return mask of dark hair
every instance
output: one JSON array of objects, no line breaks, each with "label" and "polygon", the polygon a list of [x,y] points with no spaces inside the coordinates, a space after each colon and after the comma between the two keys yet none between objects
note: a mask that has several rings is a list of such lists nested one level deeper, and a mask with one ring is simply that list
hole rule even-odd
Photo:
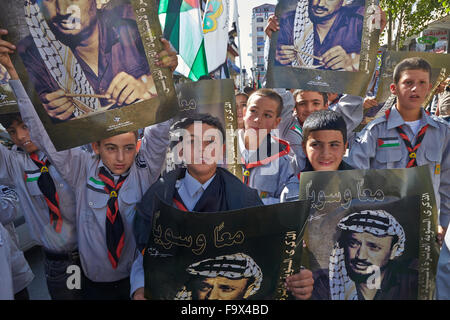
[{"label": "dark hair", "polygon": [[301,93],[310,91],[311,92],[316,92],[322,96],[323,100],[324,106],[326,106],[328,102],[328,94],[325,92],[314,91],[308,90],[298,89],[296,90],[295,90],[293,94],[294,102],[296,102],[296,99],[297,95],[301,94]]},{"label": "dark hair", "polygon": [[255,90],[254,88],[247,86],[243,88],[244,93],[248,94],[246,95],[251,95]]},{"label": "dark hair", "polygon": [[17,122],[22,123],[23,121],[20,113],[16,112],[18,113],[14,113],[0,114],[0,124],[6,129],[8,129],[14,122],[15,121],[19,121]]},{"label": "dark hair", "polygon": [[[185,129],[187,128],[196,122],[200,122],[203,124],[207,124],[213,127],[218,129],[221,133],[223,138],[223,143],[225,143],[226,136],[224,128],[222,124],[218,118],[206,113],[195,113],[191,115],[178,121],[173,124],[170,130],[173,131],[180,129]],[[179,142],[183,140],[181,135],[179,141],[172,142],[170,148],[173,148]]]},{"label": "dark hair", "polygon": [[426,72],[428,72],[430,81],[431,81],[431,74],[432,72],[430,64],[424,59],[419,57],[410,57],[412,58],[407,58],[398,63],[395,68],[393,74],[393,80],[396,85],[400,79],[402,72],[408,70],[422,70]]},{"label": "dark hair", "polygon": [[283,101],[281,96],[275,91],[271,89],[262,88],[264,89],[259,89],[255,91],[250,95],[248,100],[250,100],[254,95],[258,95],[260,96],[269,98],[273,100],[278,104],[276,112],[276,117],[280,117],[283,107]]},{"label": "dark hair", "polygon": [[311,132],[315,131],[324,130],[336,130],[341,132],[343,137],[344,145],[347,141],[347,129],[346,124],[342,116],[338,113],[334,111],[330,110],[319,110],[321,111],[314,112],[306,119],[302,127],[303,131],[303,142],[306,143]]}]

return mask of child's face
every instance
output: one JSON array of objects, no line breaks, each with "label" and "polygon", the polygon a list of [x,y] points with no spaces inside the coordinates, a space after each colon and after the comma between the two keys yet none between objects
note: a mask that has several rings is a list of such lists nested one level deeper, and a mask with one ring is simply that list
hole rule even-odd
[{"label": "child's face", "polygon": [[245,130],[250,130],[252,129],[256,131],[263,130],[269,133],[272,129],[276,129],[282,118],[277,116],[278,102],[268,97],[257,95],[252,95],[247,102],[247,106],[244,110],[244,124]]},{"label": "child's face", "polygon": [[303,144],[304,151],[314,170],[317,171],[330,171],[337,170],[342,161],[344,155],[347,147],[347,143],[344,143],[342,133],[338,130],[319,130],[310,132],[306,144]]},{"label": "child's face", "polygon": [[244,128],[243,115],[243,111],[247,104],[247,102],[248,98],[246,96],[242,95],[237,95],[236,98],[236,104],[237,116],[238,128],[242,129]]},{"label": "child's face", "polygon": [[210,178],[215,172],[217,167],[217,163],[223,159],[224,146],[222,142],[223,141],[223,137],[219,129],[205,123],[195,123],[186,128],[188,137],[183,137],[183,148],[181,154],[185,162],[186,162],[189,173],[195,178],[201,182]]},{"label": "child's face", "polygon": [[15,120],[10,126],[6,129],[15,145],[20,148],[24,150],[25,152],[30,153],[34,152],[38,150],[37,146],[35,146],[31,140],[28,128],[24,122]]},{"label": "child's face", "polygon": [[136,146],[137,145],[136,136],[133,132],[126,133],[111,137],[92,144],[94,152],[99,155],[101,159],[111,172],[118,175],[124,174],[130,168],[134,161],[137,153]]},{"label": "child's face", "polygon": [[424,70],[420,69],[414,69],[410,70],[406,70],[402,72],[398,83],[392,83],[390,87],[391,92],[397,96],[397,105],[401,108],[407,110],[418,110],[422,105],[431,89],[432,85],[429,78],[430,76],[428,72]]},{"label": "child's face", "polygon": [[325,102],[323,96],[319,92],[311,91],[305,91],[298,94],[295,99],[295,109],[297,117],[300,123],[303,123],[310,114],[317,111],[323,110],[327,108],[327,102]]}]

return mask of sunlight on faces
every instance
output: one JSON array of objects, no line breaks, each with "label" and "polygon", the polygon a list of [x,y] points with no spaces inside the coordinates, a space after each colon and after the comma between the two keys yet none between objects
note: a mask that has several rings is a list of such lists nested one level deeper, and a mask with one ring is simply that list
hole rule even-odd
[{"label": "sunlight on faces", "polygon": [[347,243],[345,250],[346,259],[346,263],[349,268],[348,271],[355,276],[366,276],[371,274],[374,270],[369,266],[376,266],[383,270],[384,270],[389,261],[395,258],[397,243],[392,246],[393,238],[392,236],[376,236],[366,232],[359,233],[355,232],[351,232],[346,241]]},{"label": "sunlight on faces", "polygon": [[126,173],[132,165],[135,160],[137,152],[137,138],[135,132],[130,132],[118,135],[92,143],[93,150],[97,154],[108,169],[115,174],[120,175]]},{"label": "sunlight on faces", "polygon": [[255,150],[271,130],[276,129],[282,118],[277,116],[278,102],[271,98],[254,94],[248,99],[247,106],[244,110],[245,143],[249,150]]},{"label": "sunlight on faces", "polygon": [[27,153],[30,153],[38,151],[37,147],[31,140],[28,127],[26,126],[24,122],[19,121],[15,120],[6,130],[10,136],[11,139],[16,146],[22,149]]},{"label": "sunlight on faces", "polygon": [[304,151],[307,157],[315,171],[330,171],[337,170],[341,162],[346,151],[347,145],[349,143],[344,143],[343,136],[339,130],[318,130],[310,132],[310,133],[306,142],[303,146]]},{"label": "sunlight on faces", "polygon": [[432,83],[430,83],[430,75],[427,71],[420,69],[403,70],[397,84],[393,83],[390,86],[391,93],[397,96],[397,106],[398,106],[405,110],[419,110],[430,91],[432,87]]},{"label": "sunlight on faces", "polygon": [[295,100],[295,112],[298,119],[301,124],[303,124],[307,117],[314,112],[327,109],[328,105],[321,93],[313,91],[304,91],[296,95]]},{"label": "sunlight on faces", "polygon": [[202,281],[201,282],[197,291],[199,301],[200,300],[241,300],[247,298],[252,289],[252,287],[247,288],[247,284],[250,279],[245,278],[237,279],[229,279],[225,277],[218,276],[214,278],[207,278]]}]

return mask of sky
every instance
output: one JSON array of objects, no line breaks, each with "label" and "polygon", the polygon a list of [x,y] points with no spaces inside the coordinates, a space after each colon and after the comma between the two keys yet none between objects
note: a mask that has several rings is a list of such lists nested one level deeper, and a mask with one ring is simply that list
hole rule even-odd
[{"label": "sky", "polygon": [[[248,69],[252,66],[252,58],[247,55],[252,52],[252,43],[250,35],[251,31],[251,26],[252,8],[265,4],[277,4],[277,0],[237,0],[239,16],[240,38],[241,47],[241,51],[243,66]],[[237,56],[236,63],[239,67],[239,59]]]}]

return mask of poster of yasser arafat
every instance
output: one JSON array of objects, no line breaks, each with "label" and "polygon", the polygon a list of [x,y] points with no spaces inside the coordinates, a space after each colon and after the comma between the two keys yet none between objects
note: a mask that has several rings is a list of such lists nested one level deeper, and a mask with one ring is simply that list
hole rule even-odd
[{"label": "poster of yasser arafat", "polygon": [[381,23],[381,14],[376,0],[330,1],[304,0],[279,0],[275,13],[278,19],[280,30],[271,35],[267,77],[267,87],[274,88],[298,88],[308,90],[341,93],[364,96],[371,78],[375,66]]},{"label": "poster of yasser arafat", "polygon": [[25,0],[21,1],[2,1],[0,5],[0,18],[3,27],[8,28],[9,34],[8,40],[16,45],[18,54],[13,60],[20,77],[49,135],[57,150],[67,149],[118,134],[135,130],[170,118],[177,112],[175,91],[170,68],[160,68],[155,65],[157,54],[163,50],[163,46],[159,39],[161,31],[157,13],[157,5],[155,0],[109,0],[105,1],[89,0],[74,1],[63,8],[59,8],[59,1]]},{"label": "poster of yasser arafat", "polygon": [[217,299],[230,300],[287,299],[289,296],[284,286],[286,276],[299,272],[301,241],[304,226],[309,210],[309,201],[298,201],[266,206],[246,208],[241,210],[212,213],[185,212],[161,202],[153,218],[152,230],[148,244],[144,251],[145,289],[145,297],[153,299],[176,300],[198,300]]},{"label": "poster of yasser arafat", "polygon": [[311,203],[311,211],[304,237],[306,248],[301,262],[313,272],[314,284],[312,299],[321,300],[403,300],[432,299],[435,285],[436,267],[439,251],[436,240],[437,228],[437,209],[428,166],[407,169],[359,170],[303,173],[301,177],[301,199],[309,199]]},{"label": "poster of yasser arafat", "polygon": [[[238,160],[236,132],[237,128],[237,121],[235,100],[234,93],[234,84],[232,79],[224,79],[222,80],[203,80],[195,82],[181,83],[176,86],[179,110],[175,120],[192,117],[195,114],[208,114],[214,117],[218,118],[224,130],[225,137],[226,151],[223,155],[223,159],[220,159],[219,164],[227,164],[227,168],[235,175],[239,177],[242,175],[242,170]],[[180,164],[180,153],[182,145],[179,136],[180,132],[176,130],[171,130],[171,147],[166,160],[166,170],[169,171],[175,168],[175,164]],[[203,132],[205,140],[207,132]]]}]

